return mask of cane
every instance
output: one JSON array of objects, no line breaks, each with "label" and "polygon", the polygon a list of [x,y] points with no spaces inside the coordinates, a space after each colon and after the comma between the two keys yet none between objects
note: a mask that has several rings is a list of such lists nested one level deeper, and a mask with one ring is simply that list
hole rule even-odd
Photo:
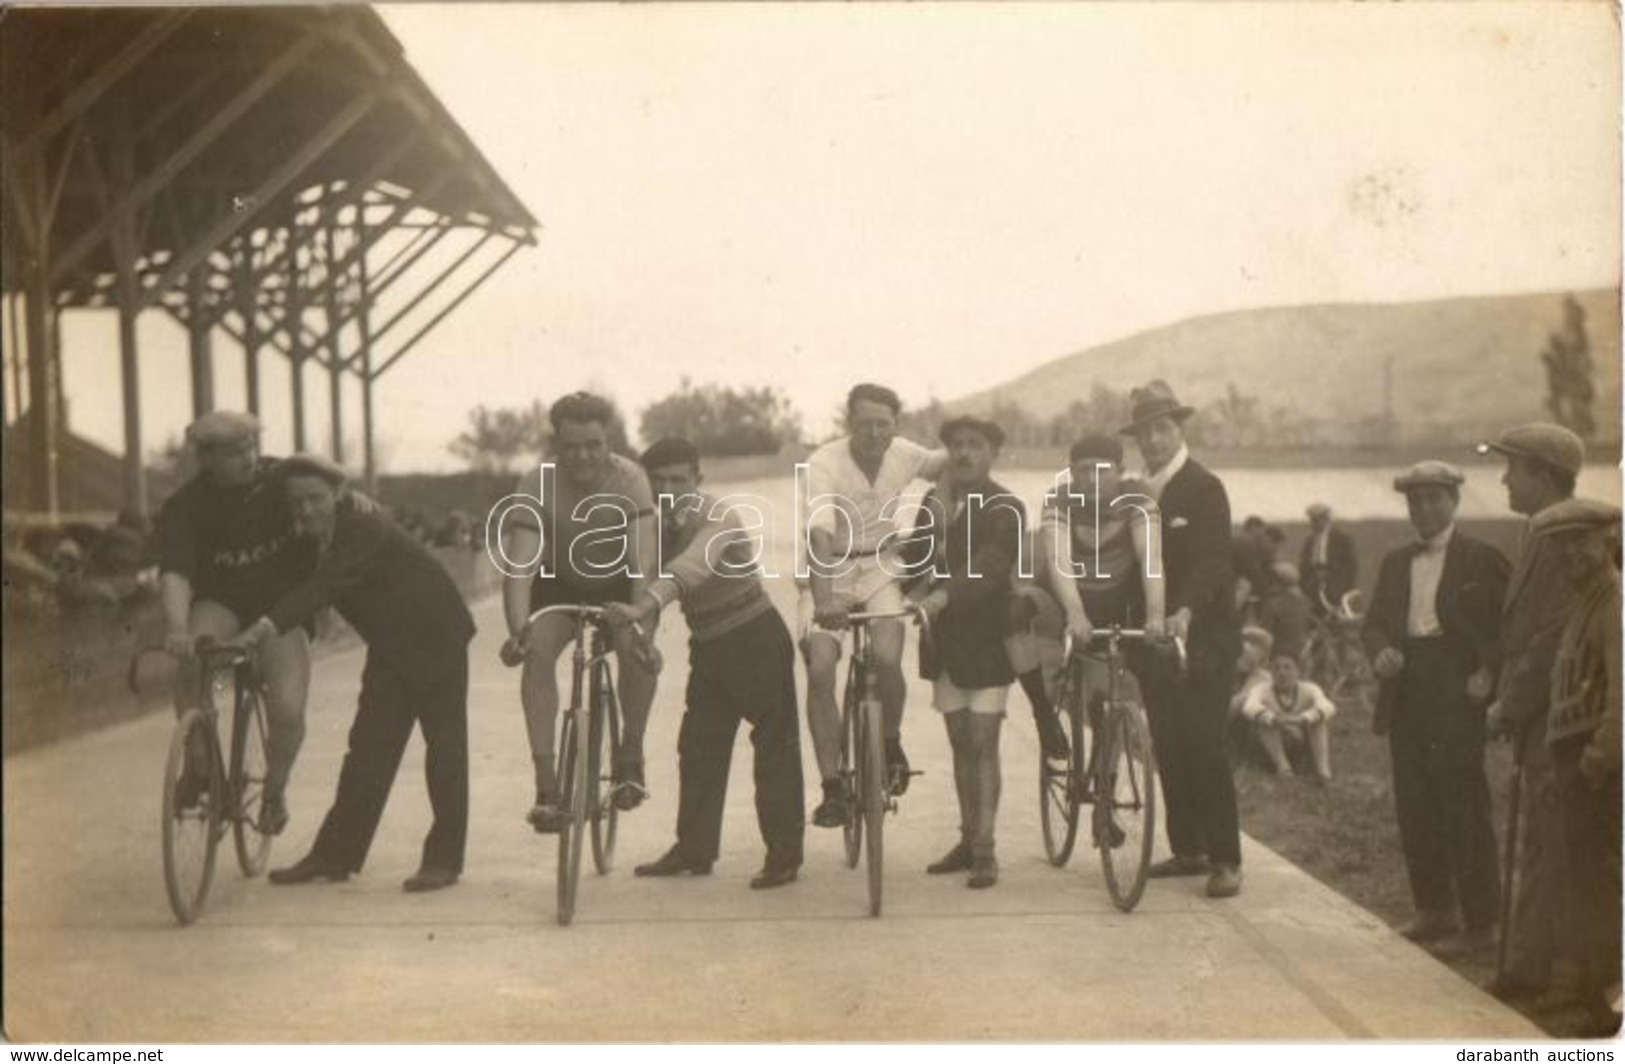
[{"label": "cane", "polygon": [[1507,962],[1513,903],[1513,894],[1524,767],[1524,736],[1521,731],[1513,736],[1515,764],[1510,793],[1510,805],[1505,846],[1505,865],[1503,875],[1501,917],[1496,960],[1496,982],[1503,982],[1507,976]]}]

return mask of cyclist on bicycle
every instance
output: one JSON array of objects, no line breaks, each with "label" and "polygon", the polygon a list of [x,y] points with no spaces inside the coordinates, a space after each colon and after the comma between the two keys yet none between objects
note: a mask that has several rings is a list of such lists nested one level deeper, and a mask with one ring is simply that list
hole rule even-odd
[{"label": "cyclist on bicycle", "polygon": [[[504,614],[510,634],[500,653],[509,666],[523,663],[521,698],[533,763],[536,802],[526,818],[538,832],[557,832],[568,825],[569,815],[558,803],[554,746],[559,697],[556,673],[557,658],[575,637],[571,621],[562,615],[547,615],[526,633],[527,617],[543,606],[627,604],[655,573],[659,552],[654,503],[647,476],[638,464],[611,451],[608,432],[614,420],[614,408],[601,397],[578,391],[559,399],[549,410],[558,475],[554,484],[550,466],[522,477],[516,492],[537,505],[504,510],[506,578],[503,587]],[[634,809],[644,798],[643,740],[656,682],[654,669],[630,651],[630,630],[612,632],[625,730],[615,758],[615,802],[622,811]]]},{"label": "cyclist on bicycle", "polygon": [[907,553],[915,555],[929,553],[930,571],[924,578],[928,591],[919,606],[931,625],[931,638],[920,641],[920,673],[933,683],[933,703],[943,718],[953,754],[955,784],[961,815],[959,842],[926,870],[933,875],[969,871],[967,886],[981,890],[997,883],[994,830],[1001,788],[999,740],[1009,689],[1015,675],[1005,648],[1005,632],[1012,581],[1022,548],[1026,509],[1008,489],[991,479],[990,471],[1005,438],[998,424],[964,415],[944,423],[940,436],[950,451],[949,477],[927,494]]},{"label": "cyclist on bicycle", "polygon": [[[1049,588],[1067,617],[1067,627],[1080,649],[1088,645],[1090,629],[1115,625],[1143,629],[1153,637],[1163,634],[1165,615],[1165,581],[1162,577],[1160,511],[1142,481],[1123,476],[1123,448],[1119,438],[1092,434],[1076,441],[1070,449],[1068,477],[1045,502],[1038,540]],[[1101,655],[1084,654],[1082,680],[1091,703],[1104,696],[1108,681],[1107,664]],[[1130,671],[1141,658],[1136,650],[1129,654]]]},{"label": "cyclist on bicycle", "polygon": [[[187,428],[185,438],[196,454],[200,470],[165,501],[158,517],[161,598],[166,628],[165,648],[183,664],[176,687],[177,712],[184,712],[197,689],[195,647],[199,637],[225,642],[268,611],[282,595],[308,576],[316,561],[311,544],[295,539],[283,488],[275,475],[281,462],[259,454],[260,422],[250,414],[217,410],[199,418]],[[304,714],[310,676],[309,633],[305,627],[295,627],[260,642],[256,651],[257,666],[265,686],[268,723],[267,766],[261,830],[277,835],[288,823],[285,788],[305,732]],[[180,791],[184,805],[194,802],[205,786],[204,750],[190,751]]]},{"label": "cyclist on bicycle", "polygon": [[[904,567],[896,561],[896,546],[902,538],[893,522],[901,494],[916,479],[934,480],[945,467],[946,453],[894,436],[901,402],[894,390],[867,382],[850,390],[846,406],[848,435],[815,449],[807,461],[801,549],[805,551],[808,577],[799,602],[799,637],[808,668],[807,717],[822,783],[823,799],[812,815],[815,826],[840,827],[846,820],[845,799],[838,776],[840,721],[837,703],[837,671],[848,613],[854,610],[883,612],[901,609],[905,601],[897,579]],[[904,631],[901,621],[885,620],[872,624],[872,640],[885,725],[887,768],[897,791],[907,788],[908,764],[899,739],[906,690],[901,665]]]}]

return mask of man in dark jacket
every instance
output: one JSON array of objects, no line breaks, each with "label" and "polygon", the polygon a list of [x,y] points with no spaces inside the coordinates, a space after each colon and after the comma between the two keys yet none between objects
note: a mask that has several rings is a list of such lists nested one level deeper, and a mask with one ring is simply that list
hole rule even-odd
[{"label": "man in dark jacket", "polygon": [[943,858],[927,867],[931,875],[968,871],[967,887],[988,888],[997,882],[994,829],[1001,788],[999,738],[1010,684],[1016,679],[1003,643],[1009,598],[1023,539],[1025,510],[1018,498],[989,475],[1005,436],[995,423],[972,417],[957,417],[944,424],[940,435],[949,452],[948,478],[927,495],[907,557],[912,562],[928,549],[932,572],[921,609],[930,621],[931,638],[921,640],[921,677],[934,683],[933,701],[944,720],[953,755],[955,784],[961,812],[961,838]]},{"label": "man in dark jacket", "polygon": [[239,638],[249,644],[299,625],[321,608],[331,603],[368,646],[359,701],[333,803],[306,858],[270,874],[273,884],[299,884],[317,879],[342,880],[362,868],[414,723],[422,729],[426,744],[426,777],[434,821],[424,844],[420,869],[402,884],[411,893],[454,885],[463,868],[468,812],[467,645],[476,628],[460,594],[444,568],[415,540],[383,517],[338,507],[345,480],[343,471],[319,456],[293,456],[281,468],[296,534],[314,541],[320,553],[314,574],[282,599]]},{"label": "man in dark jacket", "polygon": [[1444,461],[1419,462],[1394,481],[1395,490],[1403,493],[1418,540],[1385,555],[1363,635],[1381,683],[1375,729],[1389,735],[1397,818],[1417,917],[1403,932],[1417,942],[1444,940],[1463,930],[1468,947],[1483,947],[1491,938],[1499,904],[1499,886],[1484,764],[1486,706],[1500,661],[1499,612],[1510,566],[1492,546],[1454,530],[1462,473]]},{"label": "man in dark jacket", "polygon": [[1186,642],[1189,665],[1184,675],[1165,656],[1153,656],[1139,668],[1167,805],[1166,826],[1172,857],[1151,867],[1152,877],[1208,874],[1207,895],[1230,898],[1241,891],[1240,840],[1235,790],[1224,743],[1233,668],[1241,650],[1231,552],[1231,513],[1226,489],[1216,476],[1189,457],[1182,425],[1195,410],[1179,403],[1169,385],[1159,379],[1131,392],[1131,423],[1120,432],[1135,439],[1146,465],[1143,479],[1161,511],[1168,634]]},{"label": "man in dark jacket", "polygon": [[1317,502],[1308,507],[1309,532],[1300,551],[1299,568],[1302,591],[1317,614],[1323,613],[1326,607],[1336,608],[1344,595],[1356,587],[1358,568],[1357,554],[1351,536],[1332,525],[1332,512],[1326,504]]}]

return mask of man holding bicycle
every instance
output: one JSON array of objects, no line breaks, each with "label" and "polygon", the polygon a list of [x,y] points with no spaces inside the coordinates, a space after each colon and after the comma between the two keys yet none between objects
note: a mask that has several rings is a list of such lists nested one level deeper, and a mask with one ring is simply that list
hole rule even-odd
[{"label": "man holding bicycle", "polygon": [[676,842],[663,857],[634,869],[638,876],[708,875],[719,849],[725,794],[734,739],[741,720],[751,724],[757,818],[767,852],[763,868],[750,882],[753,889],[775,888],[794,881],[803,857],[804,802],[794,675],[794,649],[788,630],[763,589],[753,545],[735,511],[697,492],[701,480],[698,451],[689,440],[668,437],[653,444],[640,458],[660,502],[662,571],[631,604],[611,604],[611,616],[621,623],[636,623],[651,634],[663,608],[679,600],[691,631],[687,708],[678,737],[680,784]]},{"label": "man holding bicycle", "polygon": [[[884,612],[901,609],[905,603],[897,578],[903,568],[895,562],[895,544],[901,539],[893,522],[902,493],[916,479],[934,480],[945,467],[946,453],[894,436],[902,402],[892,389],[866,382],[850,390],[846,407],[848,435],[821,446],[807,458],[802,548],[807,552],[807,580],[799,604],[799,637],[808,668],[807,714],[824,795],[812,818],[817,827],[839,827],[846,821],[846,801],[838,775],[840,720],[835,691],[842,639],[851,610]],[[908,764],[899,739],[906,689],[901,666],[904,630],[899,620],[875,621],[872,638],[885,725],[887,771],[899,793],[907,786]]]},{"label": "man holding bicycle", "polygon": [[[158,518],[161,599],[166,626],[165,648],[183,664],[176,687],[178,712],[196,691],[194,648],[201,637],[223,642],[238,634],[248,622],[265,614],[280,596],[310,574],[316,557],[308,544],[295,539],[281,483],[275,478],[280,462],[259,454],[260,423],[246,412],[214,411],[199,418],[186,429],[186,441],[195,451],[200,471],[165,501]],[[293,627],[257,644],[257,666],[265,685],[268,722],[267,765],[261,831],[279,834],[288,822],[285,788],[305,732],[304,715],[310,677],[309,636],[305,627]],[[184,804],[192,804],[207,784],[202,750],[190,751],[181,789]]]},{"label": "man holding bicycle", "polygon": [[933,682],[933,703],[943,718],[953,754],[955,784],[961,812],[961,839],[926,870],[933,875],[968,871],[967,887],[983,890],[997,883],[994,830],[1002,783],[999,752],[1000,734],[1009,688],[1015,677],[1004,642],[1012,582],[1022,547],[1026,511],[1017,497],[989,476],[1004,439],[1002,429],[990,421],[963,415],[946,422],[940,433],[950,455],[947,481],[928,492],[909,552],[929,552],[928,592],[919,604],[933,635],[920,644],[921,677]]},{"label": "man holding bicycle", "polygon": [[[530,613],[551,605],[601,605],[630,602],[656,568],[658,544],[654,505],[646,473],[634,462],[612,452],[608,435],[615,413],[606,399],[579,391],[554,402],[549,413],[558,475],[554,484],[549,465],[522,478],[516,492],[535,506],[515,506],[506,512],[504,614],[510,634],[501,651],[505,664],[523,664],[521,695],[534,770],[535,804],[526,818],[538,832],[557,832],[570,822],[557,793],[554,731],[558,714],[557,658],[575,637],[571,621],[560,615],[548,615],[526,630]],[[654,669],[629,651],[630,632],[623,629],[613,634],[625,731],[615,758],[615,802],[622,811],[635,808],[644,798],[643,739],[656,684]]]}]

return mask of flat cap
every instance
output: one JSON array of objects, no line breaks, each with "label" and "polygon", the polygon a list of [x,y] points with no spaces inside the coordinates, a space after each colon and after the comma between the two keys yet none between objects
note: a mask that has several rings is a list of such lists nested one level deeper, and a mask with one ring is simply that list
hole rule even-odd
[{"label": "flat cap", "polygon": [[1466,479],[1457,467],[1443,461],[1429,459],[1416,463],[1393,481],[1394,490],[1404,493],[1418,487],[1428,486],[1459,487]]},{"label": "flat cap", "polygon": [[1522,425],[1506,430],[1496,440],[1479,443],[1474,449],[1479,455],[1486,455],[1493,452],[1505,455],[1515,455],[1536,460],[1573,475],[1580,473],[1584,458],[1584,446],[1580,437],[1570,430],[1554,423],[1537,422]]},{"label": "flat cap", "polygon": [[1536,534],[1543,535],[1592,530],[1605,530],[1619,525],[1621,518],[1621,509],[1611,504],[1596,500],[1577,498],[1570,498],[1552,505],[1535,516],[1531,523],[1531,531]]},{"label": "flat cap", "polygon": [[1307,507],[1305,512],[1307,516],[1311,518],[1322,517],[1330,517],[1332,512],[1329,506],[1321,502],[1316,502]]},{"label": "flat cap", "polygon": [[1266,654],[1273,648],[1274,638],[1271,632],[1264,628],[1257,626],[1250,625],[1242,627],[1241,637],[1244,644],[1251,645],[1261,648]]},{"label": "flat cap", "polygon": [[186,441],[198,447],[210,447],[229,446],[256,439],[262,430],[259,420],[251,414],[234,411],[216,410],[203,415],[190,424],[185,431]]},{"label": "flat cap", "polygon": [[276,471],[283,477],[306,475],[316,477],[334,487],[338,487],[346,481],[348,476],[344,469],[326,457],[315,453],[297,453],[283,460]]},{"label": "flat cap", "polygon": [[1005,434],[1001,427],[990,420],[969,415],[959,415],[943,423],[939,431],[939,439],[945,444],[949,443],[952,435],[960,430],[969,430],[980,434],[996,449],[1002,448],[1005,441]]}]

